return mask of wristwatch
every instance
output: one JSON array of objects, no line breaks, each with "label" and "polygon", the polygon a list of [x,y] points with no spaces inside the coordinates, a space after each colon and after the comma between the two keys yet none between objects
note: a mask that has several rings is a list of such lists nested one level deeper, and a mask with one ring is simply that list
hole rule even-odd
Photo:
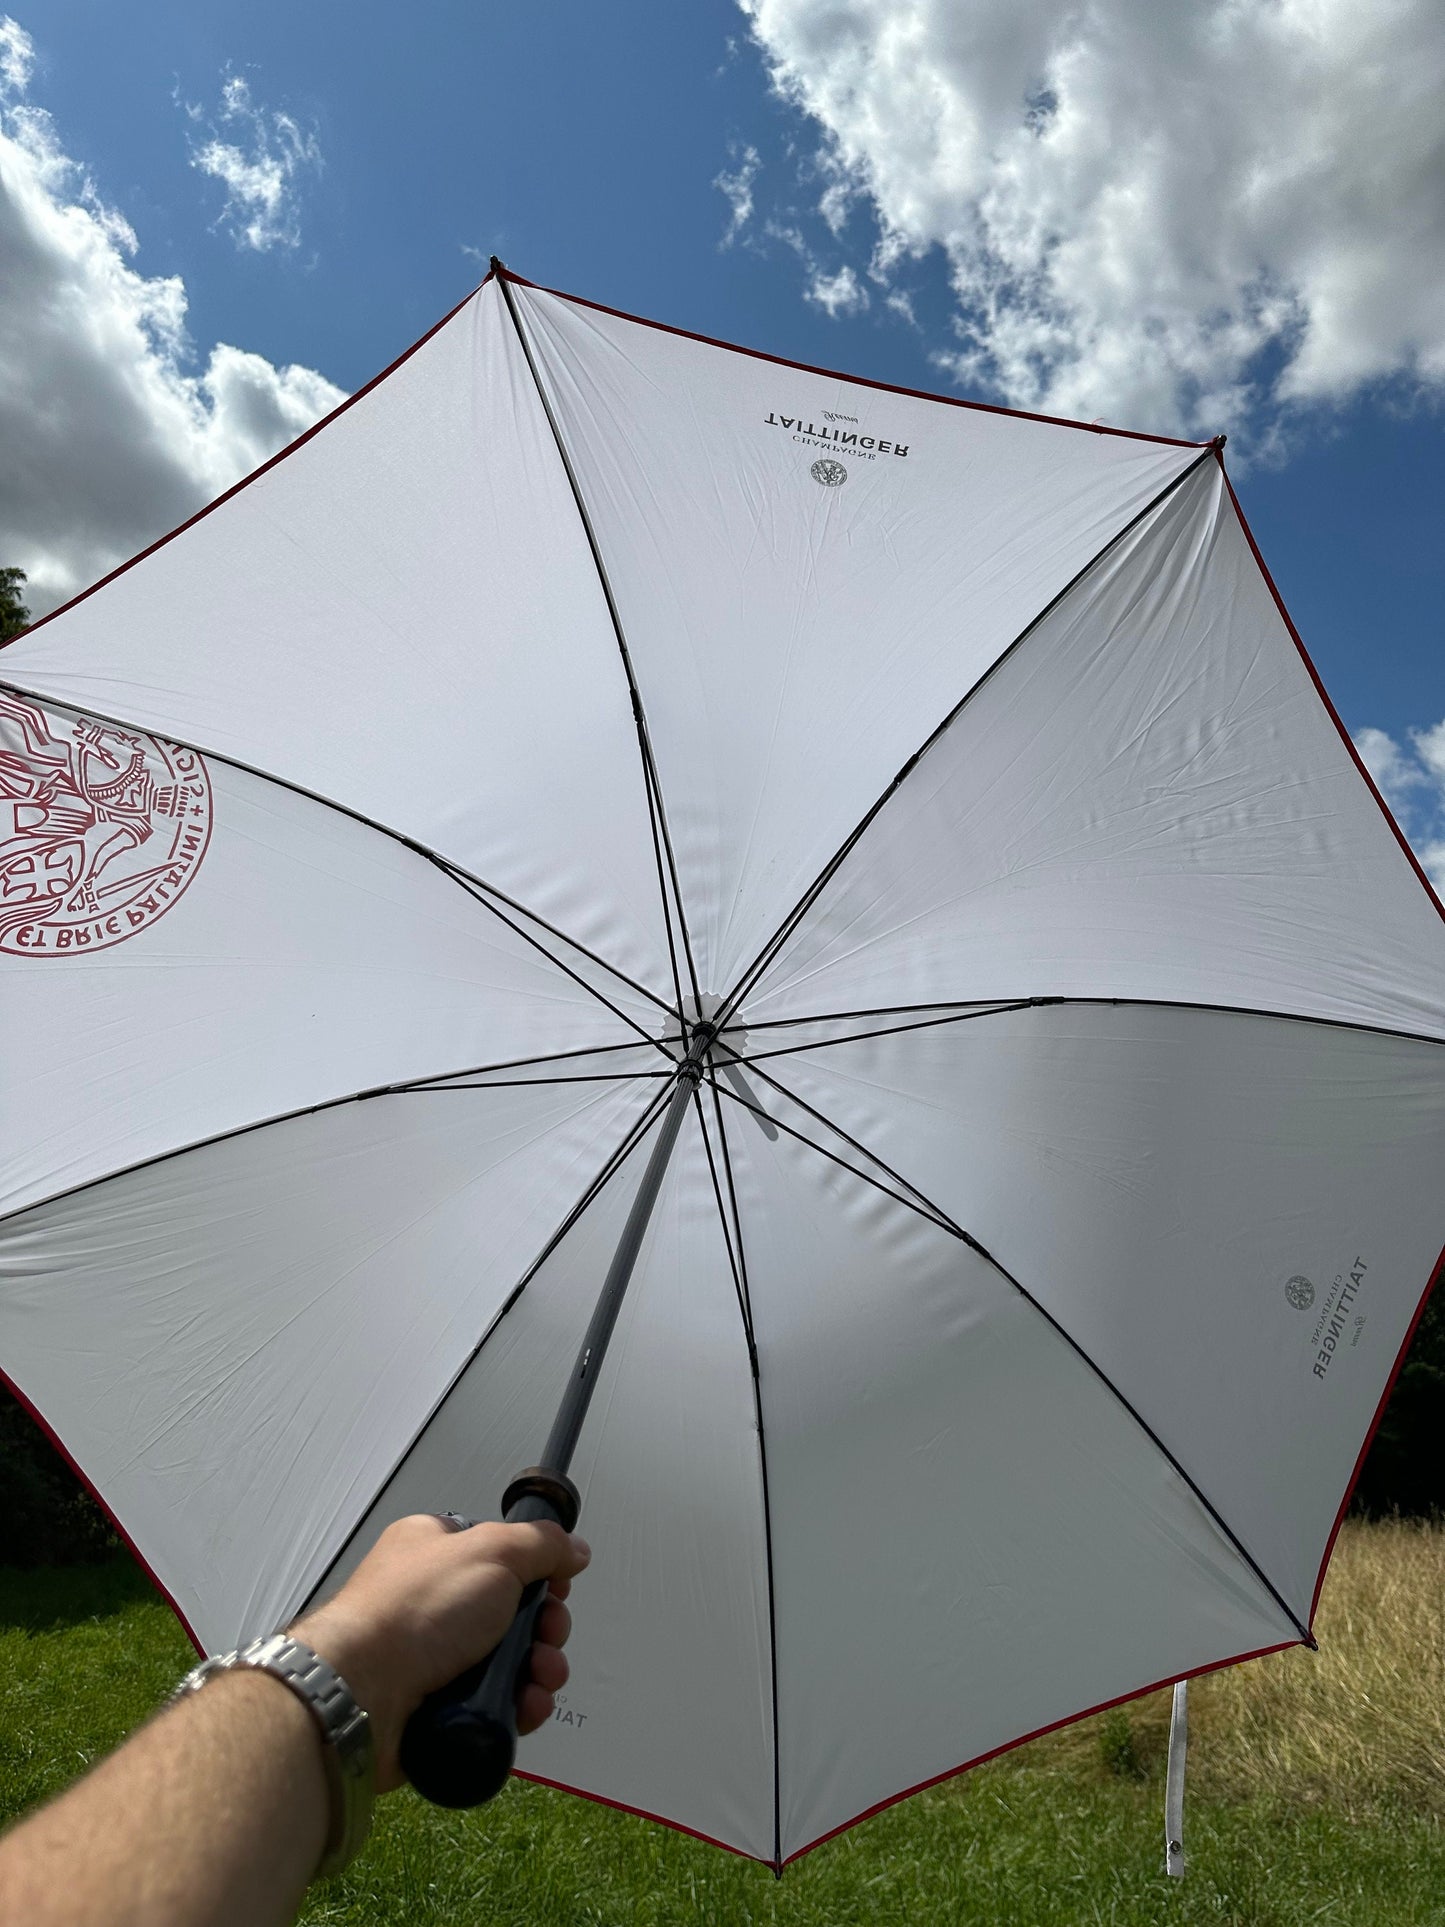
[{"label": "wristwatch", "polygon": [[365,1843],[370,1827],[375,1789],[375,1747],[370,1720],[340,1675],[314,1651],[285,1633],[279,1632],[252,1642],[236,1651],[205,1659],[174,1688],[171,1703],[199,1690],[216,1674],[243,1666],[267,1672],[286,1684],[306,1705],[320,1730],[330,1802],[330,1825],[323,1855],[313,1878],[329,1877],[345,1867]]}]

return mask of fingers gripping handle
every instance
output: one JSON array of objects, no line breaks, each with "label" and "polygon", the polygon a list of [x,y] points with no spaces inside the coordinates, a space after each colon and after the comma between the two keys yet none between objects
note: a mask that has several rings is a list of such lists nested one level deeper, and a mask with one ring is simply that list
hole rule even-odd
[{"label": "fingers gripping handle", "polygon": [[[514,1620],[498,1646],[484,1660],[426,1698],[406,1723],[400,1749],[401,1767],[416,1790],[434,1804],[467,1809],[487,1802],[502,1789],[514,1765],[517,1737],[517,1696],[526,1679],[538,1620],[547,1596],[546,1580],[525,1587]],[[508,1524],[552,1520],[569,1532],[576,1523],[580,1502],[576,1489],[565,1476],[544,1468],[531,1468],[514,1479],[503,1498],[503,1516]]]}]

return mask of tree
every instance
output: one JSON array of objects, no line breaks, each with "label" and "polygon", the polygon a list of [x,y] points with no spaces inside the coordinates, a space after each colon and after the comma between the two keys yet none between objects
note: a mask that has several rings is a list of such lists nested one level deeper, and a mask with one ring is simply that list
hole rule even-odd
[{"label": "tree", "polygon": [[15,567],[0,567],[0,644],[27,628],[30,621],[30,614],[21,597],[21,589],[27,579],[25,572]]}]

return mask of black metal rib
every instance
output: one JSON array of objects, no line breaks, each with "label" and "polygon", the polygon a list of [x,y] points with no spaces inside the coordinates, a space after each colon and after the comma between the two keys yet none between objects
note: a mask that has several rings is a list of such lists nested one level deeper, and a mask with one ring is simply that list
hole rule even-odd
[{"label": "black metal rib", "polygon": [[[915,1204],[910,1207],[960,1241],[992,1267],[1048,1322],[1136,1422],[1187,1486],[1299,1634],[1301,1641],[1313,1650],[1318,1647],[1314,1637],[1197,1482],[1135,1406],[1079,1342],[987,1247],[965,1230],[929,1197],[901,1178],[927,1209]],[[890,1175],[897,1176],[885,1162],[767,1074],[758,1071],[757,1075]],[[860,1177],[868,1176],[803,1134],[790,1129],[775,1113],[767,1113],[773,1123]],[[877,1188],[896,1197],[875,1179],[867,1178]],[[743,1102],[736,1093],[728,1092],[735,1102]],[[896,1201],[908,1204],[909,1199],[898,1197]]]},{"label": "black metal rib", "polygon": [[493,1072],[559,1063],[573,1059],[607,1055],[623,1051],[641,1051],[642,1043],[629,1040],[621,1043],[574,1047],[564,1051],[543,1053],[534,1056],[499,1061],[401,1081],[385,1088],[398,1091],[414,1091],[455,1078],[468,1077],[483,1078]]},{"label": "black metal rib", "polygon": [[[350,1104],[388,1097],[425,1096],[448,1087],[437,1079],[472,1074],[466,1071],[438,1074],[438,1077],[382,1084],[307,1104],[228,1128],[114,1168],[0,1214],[0,1227],[33,1212],[67,1200],[94,1188],[251,1133]],[[484,1090],[497,1087],[486,1083],[464,1088]],[[651,1079],[655,1073],[636,1073],[639,1079]],[[543,1063],[550,1059],[516,1060]],[[576,1053],[559,1053],[559,1059]],[[518,1080],[529,1083],[543,1080]]]},{"label": "black metal rib", "polygon": [[[758,1438],[767,1581],[773,1756],[774,1873],[781,1877],[783,1862],[781,1847],[781,1781],[775,1580],[770,1489],[761,1392],[761,1377],[741,1221],[724,1117],[715,1080],[709,1079],[738,1257],[739,1300],[747,1340]],[[711,1170],[713,1159],[699,1093],[698,1109]],[[722,1201],[714,1171],[714,1187],[721,1213]]]},{"label": "black metal rib", "polygon": [[[948,1217],[937,1214],[937,1209],[927,1202],[895,1190],[867,1171],[859,1168],[782,1119],[778,1115],[731,1089],[724,1089],[710,1073],[709,1081],[715,1093],[721,1093],[744,1109],[763,1119],[783,1133],[806,1145],[827,1159],[942,1230],[968,1239]],[[827,1124],[830,1131],[836,1127]]]},{"label": "black metal rib", "polygon": [[863,1040],[964,1022],[1063,1001],[1058,999],[1028,999],[1013,1003],[980,1008],[956,1009],[951,1014],[919,1019],[911,1023],[904,1023],[784,1046],[761,1052],[733,1053],[732,1060],[740,1065],[750,1065],[779,1056],[797,1054]]},{"label": "black metal rib", "polygon": [[576,1074],[552,1077],[516,1078],[509,1079],[491,1078],[466,1081],[429,1082],[411,1088],[406,1094],[433,1096],[456,1091],[481,1091],[505,1088],[532,1088],[546,1085],[620,1083],[643,1081],[672,1081],[677,1073],[662,1070],[633,1072]]},{"label": "black metal rib", "polygon": [[696,1009],[701,1016],[700,994],[673,849],[645,713],[619,610],[578,478],[516,307],[507,271],[494,256],[491,264],[557,449],[594,563],[625,672],[633,710],[653,831],[670,957],[678,998],[678,1015],[682,1017],[682,988],[673,941],[671,916],[668,911],[668,881],[670,877],[683,953]]},{"label": "black metal rib", "polygon": [[[499,918],[498,904],[503,904],[665,1012],[671,1014],[666,1000],[521,903],[420,841],[348,805],[297,782],[247,762],[235,756],[165,732],[156,732],[130,719],[94,709],[80,709],[70,703],[1,679],[0,690],[64,713],[109,723],[120,729],[145,734],[161,734],[163,740],[302,797],[377,832],[424,859]],[[602,994],[557,959],[536,938],[528,935],[526,940],[609,1009],[615,1009]],[[508,918],[501,918],[520,934],[524,934]],[[632,1028],[640,1030],[634,1019],[628,1019]]]},{"label": "black metal rib", "polygon": [[544,1264],[657,1121],[669,1098],[664,1091],[638,1116],[487,1325],[474,1347],[461,1363],[340,1544],[298,1611],[304,1610],[318,1595],[412,1452],[416,1448],[450,1396]]},{"label": "black metal rib", "polygon": [[605,996],[578,973],[553,955],[548,949],[493,904],[463,875],[452,872],[450,865],[440,861],[439,866],[452,875],[464,890],[511,928],[520,938],[529,943],[566,975],[595,998],[644,1040],[664,1051],[664,1046],[647,1031],[645,1027]]},{"label": "black metal rib", "polygon": [[[728,1046],[733,1063],[748,1065],[777,1056],[799,1054],[873,1038],[1039,1008],[1124,1008],[1163,1009],[1252,1018],[1280,1023],[1306,1025],[1445,1048],[1445,1037],[1309,1014],[1176,999],[1051,995],[985,1005],[965,1004],[899,1006],[898,1011],[944,1011],[945,1015],[833,1037],[827,1037],[756,1053],[741,1053]],[[747,1026],[750,1033],[760,1030],[847,1020],[855,1016],[891,1014],[885,1010],[874,1012],[832,1013]]]},{"label": "black metal rib", "polygon": [[1144,520],[1215,455],[1212,446],[1205,449],[1112,536],[1046,604],[984,672],[907,761],[835,853],[729,993],[714,1020],[721,1028],[781,949],[876,816],[934,744],[944,735],[971,701],[1056,607]]},{"label": "black metal rib", "polygon": [[750,1032],[799,1027],[804,1025],[840,1021],[860,1020],[875,1017],[958,1011],[974,1011],[985,1013],[998,1008],[1014,1008],[1019,1002],[1058,1001],[1054,999],[979,999],[957,998],[931,1002],[812,1013],[800,1016],[770,1019],[749,1019],[745,1027]]},{"label": "black metal rib", "polygon": [[750,1320],[743,1285],[742,1275],[723,1198],[721,1183],[705,1121],[700,1090],[694,1087],[694,1106],[701,1133],[715,1200],[717,1206],[735,1290],[746,1331],[750,1332]]}]

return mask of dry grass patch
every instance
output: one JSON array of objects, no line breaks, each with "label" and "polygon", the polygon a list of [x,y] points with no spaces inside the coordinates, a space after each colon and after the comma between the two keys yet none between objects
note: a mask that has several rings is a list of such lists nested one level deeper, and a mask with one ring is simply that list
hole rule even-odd
[{"label": "dry grass patch", "polygon": [[[1191,1682],[1189,1778],[1192,1793],[1222,1799],[1330,1805],[1347,1818],[1404,1810],[1445,1819],[1445,1523],[1349,1520],[1337,1541],[1315,1624],[1319,1653],[1296,1647]],[[1171,1697],[1163,1691],[1033,1742],[1011,1756],[1019,1766],[1146,1778],[1162,1773]]]}]

